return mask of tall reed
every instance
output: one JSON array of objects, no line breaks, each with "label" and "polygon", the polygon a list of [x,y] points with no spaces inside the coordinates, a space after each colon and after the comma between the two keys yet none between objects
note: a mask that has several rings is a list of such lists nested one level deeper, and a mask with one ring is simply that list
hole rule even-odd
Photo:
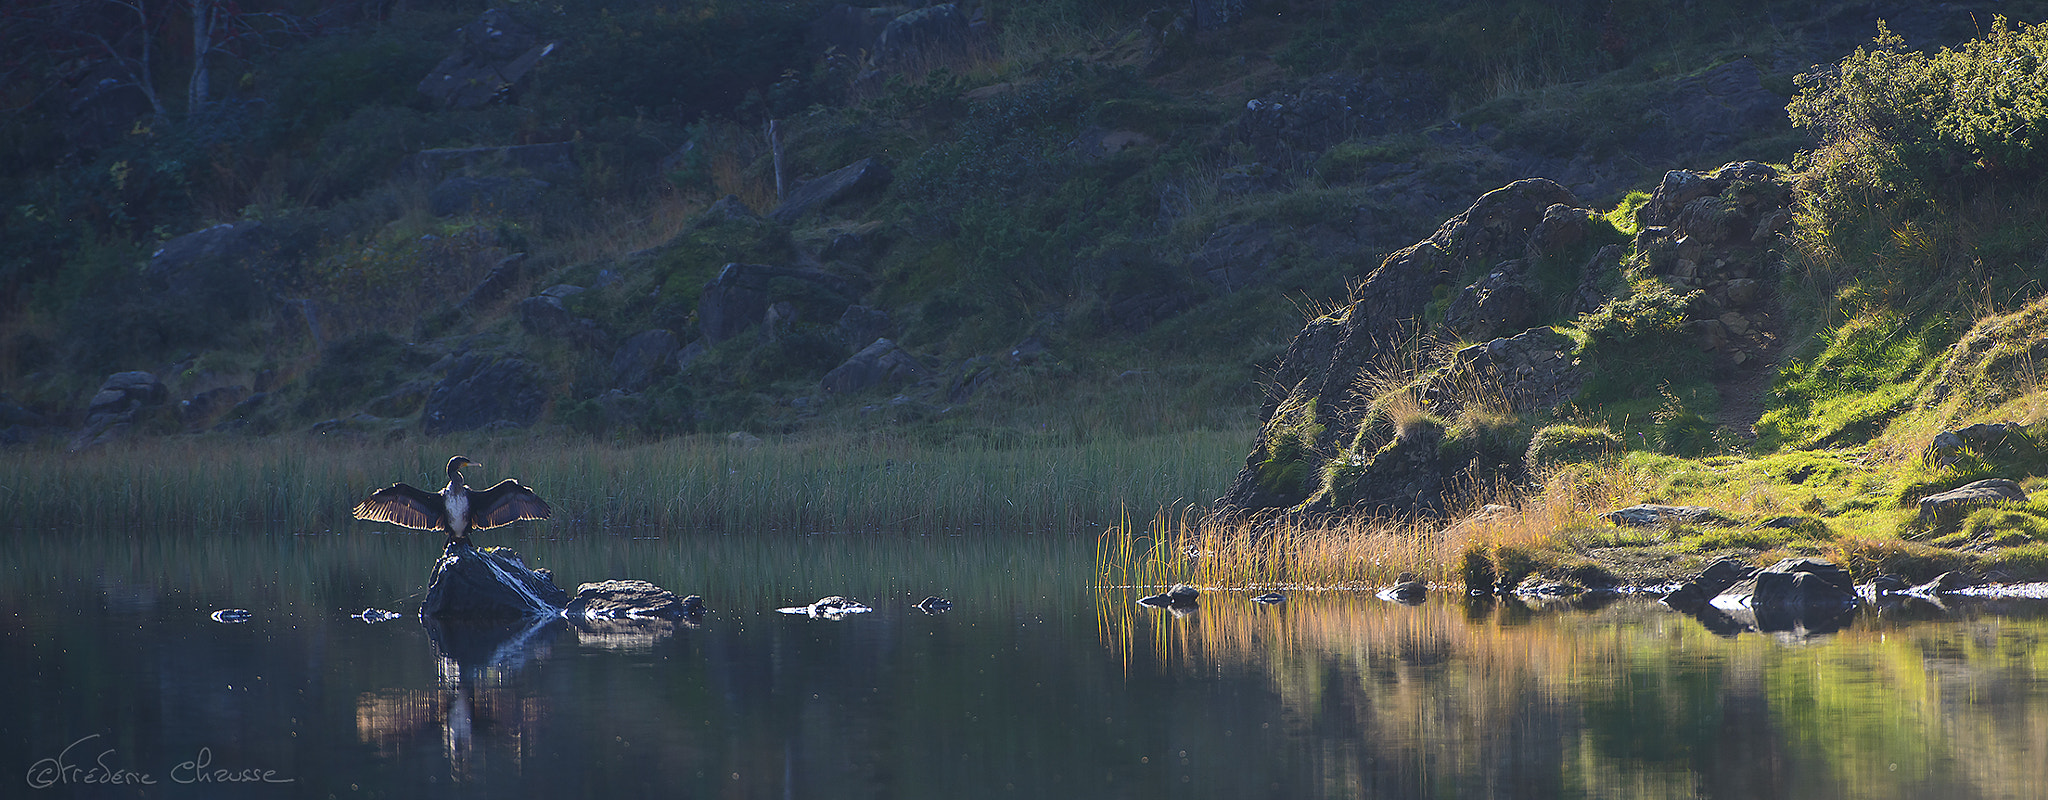
[{"label": "tall reed", "polygon": [[1109,526],[1125,506],[1153,510],[1220,496],[1251,436],[1245,432],[1202,431],[1141,437],[1092,437],[1084,442],[929,445],[886,434],[827,434],[738,445],[722,437],[696,436],[631,446],[544,439],[497,441],[484,437],[381,443],[275,439],[249,442],[199,439],[149,440],[75,454],[13,450],[0,455],[0,525],[17,528],[73,526],[206,528],[250,525],[306,531],[358,525],[348,512],[366,494],[396,481],[436,490],[448,455],[460,453],[484,463],[464,474],[476,486],[513,475],[548,499],[557,512],[550,522],[522,524],[590,528],[840,531],[1079,530]]}]

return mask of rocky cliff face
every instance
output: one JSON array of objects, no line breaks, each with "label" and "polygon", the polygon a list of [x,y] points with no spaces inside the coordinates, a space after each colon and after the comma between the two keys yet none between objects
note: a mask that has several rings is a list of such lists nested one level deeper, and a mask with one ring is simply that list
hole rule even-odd
[{"label": "rocky cliff face", "polygon": [[1611,355],[1645,343],[1610,328],[1660,324],[1675,335],[1654,342],[1700,359],[1720,388],[1734,392],[1776,354],[1776,234],[1790,222],[1791,193],[1772,168],[1742,161],[1709,173],[1673,170],[1638,211],[1633,241],[1555,182],[1528,178],[1485,194],[1426,239],[1389,256],[1354,287],[1348,305],[1310,321],[1295,338],[1275,371],[1255,448],[1218,506],[1229,514],[1283,509],[1313,514],[1429,515],[1481,487],[1528,478],[1521,456],[1533,429],[1578,411],[1590,377],[1639,392],[1661,388],[1628,373],[1642,354]]}]

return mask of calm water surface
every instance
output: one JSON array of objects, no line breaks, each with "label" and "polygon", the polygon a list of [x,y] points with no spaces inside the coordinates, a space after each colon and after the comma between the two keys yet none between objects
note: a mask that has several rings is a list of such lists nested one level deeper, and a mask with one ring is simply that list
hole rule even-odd
[{"label": "calm water surface", "polygon": [[[635,577],[704,597],[712,612],[700,626],[582,630],[566,624],[432,630],[413,617],[372,625],[348,617],[367,606],[411,612],[437,552],[436,537],[359,533],[313,536],[235,532],[194,535],[73,531],[8,534],[0,548],[0,797],[830,797],[834,798],[1185,797],[2042,798],[2048,786],[2048,608],[2019,602],[1866,609],[1827,634],[1733,634],[1643,601],[1536,608],[1438,595],[1413,608],[1350,592],[1294,592],[1283,607],[1256,606],[1241,592],[1207,592],[1197,613],[1181,617],[1132,605],[1133,592],[1093,590],[1092,535],[843,536],[592,535],[557,539],[497,536],[564,584]],[[775,613],[832,593],[868,601],[875,612],[833,622]],[[953,599],[953,611],[927,616],[910,606],[929,593]],[[252,621],[225,625],[208,617],[217,608],[248,608]]]}]

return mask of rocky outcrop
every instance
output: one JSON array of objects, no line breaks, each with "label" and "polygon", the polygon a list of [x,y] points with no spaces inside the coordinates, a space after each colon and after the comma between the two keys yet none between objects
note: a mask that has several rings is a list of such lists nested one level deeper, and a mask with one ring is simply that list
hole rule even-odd
[{"label": "rocky outcrop", "polygon": [[1294,451],[1300,463],[1285,466],[1320,475],[1326,454],[1339,452],[1355,438],[1369,408],[1352,396],[1363,378],[1397,361],[1404,344],[1425,331],[1421,313],[1437,297],[1459,284],[1466,275],[1479,274],[1506,260],[1529,256],[1532,237],[1554,205],[1577,206],[1576,198],[1555,183],[1530,178],[1485,194],[1464,212],[1445,222],[1430,238],[1390,255],[1355,288],[1351,305],[1311,321],[1292,342],[1271,379],[1279,392],[1269,398],[1258,443],[1219,505],[1228,511],[1241,512],[1296,505],[1318,489],[1313,486],[1278,487],[1270,477],[1282,408],[1309,418],[1284,420],[1288,430],[1317,430],[1315,442]]},{"label": "rocky outcrop", "polygon": [[2008,502],[2026,502],[2027,494],[2016,482],[2006,479],[1995,478],[1976,481],[1954,489],[1920,498],[1918,502],[1918,525],[1936,530],[1949,530],[1976,508]]},{"label": "rocky outcrop", "polygon": [[495,427],[523,427],[538,422],[550,396],[538,368],[520,358],[472,354],[458,359],[450,366],[445,377],[428,393],[421,421],[422,433],[433,435]]},{"label": "rocky outcrop", "polygon": [[825,390],[838,393],[850,393],[881,385],[896,386],[921,380],[928,376],[928,372],[914,356],[887,338],[876,340],[837,367],[826,373],[821,382]]},{"label": "rocky outcrop", "polygon": [[555,43],[542,41],[537,32],[505,11],[490,8],[474,21],[456,31],[457,49],[437,65],[418,85],[417,90],[445,108],[475,108],[508,96],[555,47]]},{"label": "rocky outcrop", "polygon": [[877,159],[870,157],[810,180],[802,182],[789,192],[787,198],[769,215],[774,221],[785,224],[793,223],[808,213],[888,184],[892,178],[889,168]]},{"label": "rocky outcrop", "polygon": [[1689,308],[1689,320],[1702,350],[1712,352],[1729,367],[1757,367],[1767,362],[1777,346],[1777,303],[1772,288],[1780,259],[1773,248],[1777,234],[1792,223],[1792,194],[1773,168],[1756,162],[1736,162],[1709,173],[1674,171],[1667,173],[1641,214],[1642,228],[1635,245],[1650,273],[1678,292],[1699,291],[1699,301]]},{"label": "rocky outcrop", "polygon": [[151,411],[164,406],[168,399],[168,388],[153,374],[142,370],[110,374],[87,404],[84,426],[73,439],[69,449],[75,452],[102,444],[120,437],[134,424]]},{"label": "rocky outcrop", "polygon": [[554,616],[571,600],[566,592],[555,586],[548,575],[529,568],[515,551],[500,547],[478,549],[461,543],[450,543],[435,565],[431,582],[419,611],[421,617],[451,619],[495,619]]}]

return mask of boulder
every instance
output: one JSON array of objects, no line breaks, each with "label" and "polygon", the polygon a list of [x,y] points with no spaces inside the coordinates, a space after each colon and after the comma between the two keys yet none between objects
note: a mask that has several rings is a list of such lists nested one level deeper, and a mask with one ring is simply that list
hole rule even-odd
[{"label": "boulder", "polygon": [[[608,580],[603,582],[582,584],[562,612],[566,617],[592,619],[622,619],[660,617],[675,618],[703,612],[701,597],[679,598],[672,592],[645,581],[635,580]],[[695,604],[688,603],[687,599],[697,599]]]},{"label": "boulder", "polygon": [[[861,287],[853,281],[819,270],[738,263],[729,263],[703,287],[698,304],[699,327],[704,340],[711,345],[726,340],[763,321],[770,308],[777,302],[797,299],[810,308],[805,318],[834,319],[861,294]],[[830,315],[816,313],[829,307]]]},{"label": "boulder", "polygon": [[1738,583],[1751,577],[1756,571],[1754,567],[1735,559],[1721,559],[1711,564],[1698,576],[1684,584],[1663,598],[1664,604],[1680,610],[1689,610],[1706,604],[1714,598]]},{"label": "boulder", "polygon": [[594,320],[577,317],[568,310],[561,297],[544,294],[523,299],[516,308],[522,329],[535,336],[546,338],[565,338],[583,347],[600,350],[608,348],[610,339]]},{"label": "boulder", "polygon": [[74,452],[109,442],[121,436],[147,413],[166,404],[169,390],[150,372],[131,371],[111,374],[87,404],[84,426],[73,439],[69,449]]},{"label": "boulder", "polygon": [[850,345],[867,342],[886,337],[891,326],[889,315],[883,310],[863,305],[854,305],[846,308],[835,325],[834,331],[839,340]]},{"label": "boulder", "polygon": [[153,253],[143,273],[153,289],[161,293],[159,300],[205,308],[211,320],[241,321],[266,305],[268,293],[263,278],[269,268],[265,258],[282,243],[262,222],[252,220],[219,224],[171,239]]},{"label": "boulder", "polygon": [[508,293],[520,279],[523,265],[527,257],[524,252],[512,254],[501,259],[486,276],[470,292],[461,303],[462,308],[473,310],[493,304]]},{"label": "boulder", "polygon": [[546,406],[548,394],[539,368],[519,358],[470,355],[456,360],[443,379],[428,393],[421,421],[423,434],[432,435],[479,429],[494,425],[501,427],[523,427],[537,422]]},{"label": "boulder", "polygon": [[786,224],[793,223],[807,213],[887,184],[892,178],[889,169],[875,157],[865,158],[827,174],[798,184],[770,216],[776,222]]},{"label": "boulder", "polygon": [[1993,478],[1973,482],[1951,490],[1923,497],[1918,502],[1919,512],[1918,523],[1931,529],[1944,530],[1957,524],[1974,509],[1988,505],[2009,502],[2026,502],[2027,495],[2016,482],[2007,479]]},{"label": "boulder", "polygon": [[1846,570],[1830,562],[1816,559],[1797,558],[1784,560],[1758,571],[1752,576],[1755,583],[1749,605],[1753,608],[1784,607],[1823,607],[1853,605],[1858,601],[1853,581]]},{"label": "boulder", "polygon": [[884,338],[876,340],[843,363],[825,374],[821,382],[824,389],[831,392],[850,393],[885,384],[891,386],[918,381],[926,377],[928,373],[912,354],[898,346],[891,340]]},{"label": "boulder", "polygon": [[1438,413],[1452,413],[1463,399],[1460,390],[1476,382],[1496,389],[1512,411],[1521,412],[1546,409],[1562,404],[1578,393],[1588,374],[1573,357],[1578,343],[1548,327],[1540,327],[1458,350],[1448,364],[1430,377],[1422,396]]},{"label": "boulder", "polygon": [[673,358],[680,348],[676,335],[671,331],[664,329],[653,329],[631,336],[614,354],[611,364],[612,386],[630,392],[638,392],[675,367]]},{"label": "boulder", "polygon": [[550,577],[527,567],[519,555],[508,548],[494,547],[479,549],[457,542],[451,542],[435,565],[431,582],[419,611],[421,617],[455,619],[486,619],[554,616],[570,602],[567,593],[554,585]]},{"label": "boulder", "polygon": [[445,108],[474,108],[501,99],[512,93],[520,83],[555,47],[555,43],[542,41],[534,30],[503,10],[489,9],[474,21],[456,31],[457,49],[437,65],[418,85],[417,90]]},{"label": "boulder", "polygon": [[2018,423],[1981,423],[1939,433],[1929,442],[1928,457],[1939,465],[1953,464],[1966,448],[1981,451],[1986,451],[2005,443],[2009,437],[2025,436],[2028,427]]},{"label": "boulder", "polygon": [[1616,526],[1645,527],[1668,525],[1676,523],[1721,525],[1732,524],[1732,520],[1711,508],[1695,506],[1680,506],[1653,504],[1641,504],[1604,513],[1600,516]]},{"label": "boulder", "polygon": [[1198,605],[1199,590],[1184,584],[1175,584],[1167,591],[1162,593],[1141,598],[1136,602],[1140,604],[1155,607],[1188,608]]},{"label": "boulder", "polygon": [[903,67],[916,68],[937,64],[966,55],[974,40],[969,20],[956,3],[941,3],[902,13],[888,22],[877,36],[870,61],[875,67]]}]

